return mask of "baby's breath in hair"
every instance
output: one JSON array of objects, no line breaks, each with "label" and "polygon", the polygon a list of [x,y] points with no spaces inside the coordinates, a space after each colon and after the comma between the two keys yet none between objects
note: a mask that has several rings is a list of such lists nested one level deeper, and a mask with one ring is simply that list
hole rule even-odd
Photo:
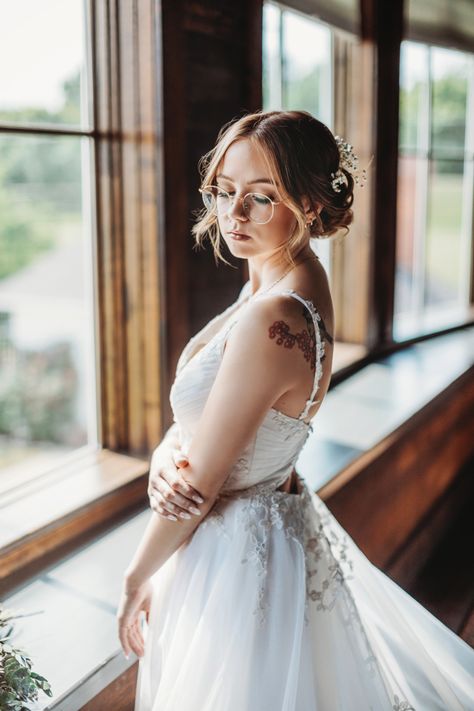
[{"label": "baby's breath in hair", "polygon": [[351,173],[355,183],[362,187],[365,183],[367,175],[365,169],[359,172],[359,161],[358,156],[354,153],[352,145],[339,136],[335,136],[335,140],[338,146],[340,161],[338,170],[330,176],[332,179],[331,184],[334,191],[339,193],[344,185],[347,185],[347,177],[343,171],[344,169]]}]

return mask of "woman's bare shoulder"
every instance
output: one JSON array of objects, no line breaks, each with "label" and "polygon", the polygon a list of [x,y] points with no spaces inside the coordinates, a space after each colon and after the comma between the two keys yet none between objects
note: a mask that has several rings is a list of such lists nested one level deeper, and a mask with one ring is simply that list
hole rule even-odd
[{"label": "woman's bare shoulder", "polygon": [[294,283],[291,287],[298,294],[305,299],[310,301],[320,316],[326,331],[332,336],[334,329],[334,309],[329,280],[327,273],[322,263],[318,261],[312,262],[312,261],[302,266],[301,270],[295,275]]}]

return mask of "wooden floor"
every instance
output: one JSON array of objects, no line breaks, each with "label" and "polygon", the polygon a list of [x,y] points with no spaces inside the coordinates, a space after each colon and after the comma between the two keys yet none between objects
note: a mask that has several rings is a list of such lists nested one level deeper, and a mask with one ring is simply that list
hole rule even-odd
[{"label": "wooden floor", "polygon": [[474,538],[474,519],[473,515],[474,501],[467,501],[461,513],[445,535],[433,554],[420,571],[413,584],[409,587],[408,592],[439,619],[474,648],[474,572],[472,550],[472,542]]}]

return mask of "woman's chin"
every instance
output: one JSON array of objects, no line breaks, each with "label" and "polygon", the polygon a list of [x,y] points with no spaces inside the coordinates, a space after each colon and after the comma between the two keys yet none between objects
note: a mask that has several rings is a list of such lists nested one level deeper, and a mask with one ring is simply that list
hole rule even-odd
[{"label": "woman's chin", "polygon": [[244,239],[236,239],[230,236],[226,241],[226,243],[232,253],[239,254],[243,252],[247,253],[250,245],[252,244],[252,238]]}]

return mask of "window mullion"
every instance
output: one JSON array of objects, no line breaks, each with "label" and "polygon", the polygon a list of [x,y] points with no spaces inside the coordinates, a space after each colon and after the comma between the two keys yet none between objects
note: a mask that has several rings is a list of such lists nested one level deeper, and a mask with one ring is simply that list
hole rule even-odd
[{"label": "window mullion", "polygon": [[465,307],[474,301],[474,249],[473,245],[474,225],[474,55],[470,55],[469,60],[467,105],[466,110],[466,129],[464,159],[464,166],[462,206],[461,239],[460,259],[459,272],[461,276],[460,292],[461,306]]}]

